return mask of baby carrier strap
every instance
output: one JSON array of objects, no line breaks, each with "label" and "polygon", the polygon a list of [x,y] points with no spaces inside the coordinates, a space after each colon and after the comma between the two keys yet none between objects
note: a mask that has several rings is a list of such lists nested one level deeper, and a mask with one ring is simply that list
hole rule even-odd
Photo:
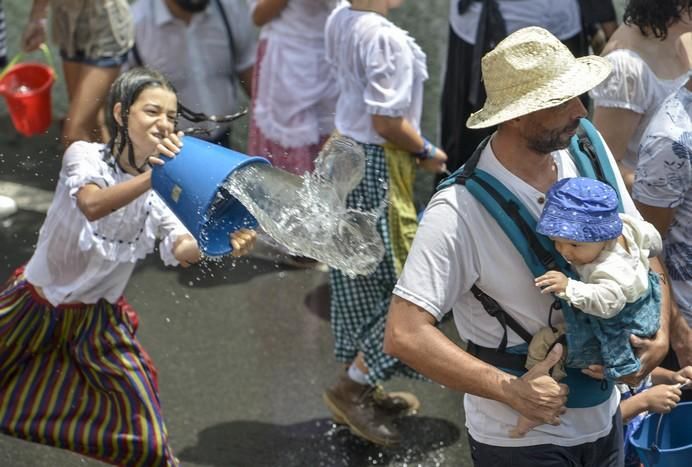
[{"label": "baby carrier strap", "polygon": [[617,194],[618,198],[618,209],[620,213],[624,212],[622,197],[619,191],[615,173],[610,163],[605,146],[601,136],[591,122],[584,118],[580,120],[580,125],[575,136],[570,140],[569,150],[571,154],[579,172],[582,176],[596,179],[611,186]]}]

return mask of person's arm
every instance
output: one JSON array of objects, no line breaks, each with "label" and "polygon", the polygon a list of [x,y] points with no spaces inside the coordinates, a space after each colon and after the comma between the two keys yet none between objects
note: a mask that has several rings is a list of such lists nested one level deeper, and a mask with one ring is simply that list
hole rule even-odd
[{"label": "person's arm", "polygon": [[[192,235],[188,234],[178,236],[173,247],[173,255],[183,268],[199,262],[202,258],[202,253],[199,248],[197,242]],[[241,229],[231,234],[229,241],[233,248],[232,256],[237,257],[244,256],[254,247],[256,240],[256,234],[255,230]]]},{"label": "person's arm", "polygon": [[148,171],[129,180],[109,187],[101,188],[94,184],[88,184],[83,186],[77,193],[76,198],[78,207],[89,221],[95,221],[102,218],[132,202],[151,188],[151,172]]},{"label": "person's arm", "polygon": [[50,0],[34,0],[32,6],[27,23],[22,34],[21,45],[22,51],[26,53],[36,50],[46,39],[46,24],[48,7]]},{"label": "person's arm", "polygon": [[631,110],[620,108],[603,107],[596,105],[594,112],[593,119],[594,126],[598,129],[613,154],[626,185],[627,189],[631,191],[634,180],[634,170],[623,165],[622,161],[626,153],[628,144],[641,120],[642,115]]},{"label": "person's arm", "polygon": [[[151,188],[151,171],[149,170],[127,181],[108,187],[102,188],[95,184],[87,184],[80,189],[76,195],[77,206],[89,221],[95,221],[125,206],[146,192]],[[169,158],[174,157],[180,150],[182,133],[174,133],[163,139],[156,147],[157,153]],[[156,156],[148,157],[148,162],[157,165],[163,164],[163,160]]]},{"label": "person's arm", "polygon": [[648,411],[661,414],[670,412],[676,406],[680,399],[681,393],[680,389],[676,385],[660,384],[654,386],[627,399],[622,401],[620,405],[621,414],[624,423],[628,423],[632,418],[641,413]]},{"label": "person's arm", "polygon": [[[424,139],[404,117],[393,117],[381,115],[371,115],[373,126],[377,133],[389,142],[401,149],[409,152],[413,154],[420,153],[424,148]],[[426,170],[435,173],[443,173],[446,169],[447,154],[440,148],[435,147],[433,157],[429,159],[420,160],[420,166]]]},{"label": "person's arm", "polygon": [[660,207],[651,206],[638,201],[635,198],[635,204],[644,219],[654,225],[660,234],[664,238],[669,229],[676,212],[676,208]]},{"label": "person's arm", "polygon": [[261,27],[279,15],[282,10],[286,7],[288,0],[257,0],[256,4],[252,13],[252,20],[256,26]]},{"label": "person's arm", "polygon": [[565,385],[557,383],[548,373],[550,369],[561,357],[562,347],[557,345],[544,361],[539,363],[520,378],[504,372],[468,354],[443,334],[435,325],[435,318],[420,307],[394,294],[390,306],[384,338],[384,349],[387,354],[394,356],[431,379],[454,390],[498,401],[506,404],[529,419],[543,423],[559,424],[559,416],[564,412],[568,389]]}]

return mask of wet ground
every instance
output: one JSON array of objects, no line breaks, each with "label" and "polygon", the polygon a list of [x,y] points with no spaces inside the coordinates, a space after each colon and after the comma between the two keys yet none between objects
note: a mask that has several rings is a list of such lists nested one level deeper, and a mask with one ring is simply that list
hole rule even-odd
[{"label": "wet ground", "polygon": [[[325,272],[288,268],[266,260],[250,258],[184,269],[165,268],[154,254],[138,266],[125,294],[141,315],[140,338],[158,365],[163,408],[173,447],[185,466],[281,467],[458,466],[469,465],[461,408],[461,396],[432,383],[393,379],[386,388],[413,390],[423,402],[419,416],[400,421],[404,442],[399,449],[379,449],[352,436],[346,428],[334,426],[321,400],[322,390],[334,380],[339,370],[333,359]],[[0,193],[11,194],[20,204],[20,212],[0,222],[0,276],[7,277],[11,270],[29,258],[59,171],[60,153],[56,141],[56,127],[43,136],[26,139],[16,135],[7,118],[0,118]],[[101,464],[66,452],[0,436],[0,467],[46,467],[95,466]],[[455,335],[449,323],[445,324],[446,332]]]}]

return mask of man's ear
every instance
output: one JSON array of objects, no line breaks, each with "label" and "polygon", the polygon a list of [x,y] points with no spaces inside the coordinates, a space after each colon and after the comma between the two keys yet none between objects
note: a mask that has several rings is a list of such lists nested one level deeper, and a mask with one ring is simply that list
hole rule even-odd
[{"label": "man's ear", "polygon": [[113,116],[118,125],[123,126],[123,120],[121,112],[122,110],[122,105],[120,102],[116,102],[113,108]]}]

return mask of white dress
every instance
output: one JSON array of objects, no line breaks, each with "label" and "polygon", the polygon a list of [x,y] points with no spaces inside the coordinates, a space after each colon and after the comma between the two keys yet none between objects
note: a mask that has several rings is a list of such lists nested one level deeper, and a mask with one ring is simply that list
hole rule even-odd
[{"label": "white dress", "polygon": [[26,267],[25,274],[29,282],[40,287],[48,301],[54,305],[77,302],[92,304],[103,298],[114,304],[122,294],[133,271],[136,261],[153,252],[157,238],[161,238],[160,255],[166,265],[178,265],[172,250],[178,235],[189,233],[156,193],[150,190],[127,205],[96,221],[88,221],[76,204],[76,194],[84,185],[93,184],[103,188],[127,181],[134,177],[122,171],[114,162],[104,160],[104,145],[80,141],[72,144],[65,153],[54,197],[40,232],[35,252]]},{"label": "white dress", "polygon": [[372,123],[372,115],[404,117],[419,133],[423,102],[423,83],[428,77],[425,53],[408,33],[377,13],[353,10],[347,6],[334,11],[327,22],[325,33],[327,61],[332,65],[332,79],[337,80],[340,93],[336,106],[335,125],[338,132],[362,143],[371,144],[383,144],[386,140],[376,132]]},{"label": "white dress", "polygon": [[[321,136],[330,134],[333,129],[333,116],[337,93],[336,83],[328,78],[328,66],[324,59],[324,26],[329,14],[336,6],[345,2],[341,0],[290,0],[280,14],[262,27],[259,39],[267,44],[261,62],[256,65],[259,70],[253,113],[254,122],[265,137],[288,149],[317,144]],[[255,9],[257,0],[248,0],[251,11]]]},{"label": "white dress", "polygon": [[629,142],[622,162],[625,166],[634,170],[636,168],[638,148],[645,129],[658,108],[665,98],[673,93],[687,81],[687,73],[677,78],[671,80],[661,79],[657,77],[649,66],[636,52],[629,49],[617,49],[605,56],[613,66],[613,71],[608,78],[590,91],[590,95],[594,100],[594,107],[618,108],[628,110],[643,115]]}]

